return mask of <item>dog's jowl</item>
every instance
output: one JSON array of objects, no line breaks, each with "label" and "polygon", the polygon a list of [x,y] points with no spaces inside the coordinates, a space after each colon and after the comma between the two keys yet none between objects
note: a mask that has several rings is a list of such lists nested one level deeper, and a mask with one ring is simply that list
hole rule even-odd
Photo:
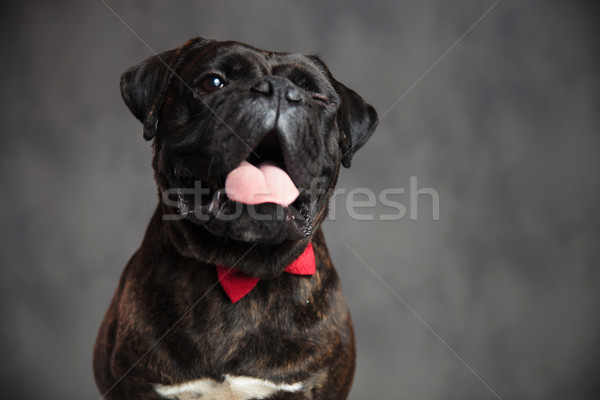
[{"label": "dog's jowl", "polygon": [[368,140],[377,122],[377,112],[357,94],[336,80],[319,57],[261,50],[238,42],[225,42],[199,37],[186,42],[183,46],[152,57],[125,72],[120,80],[123,99],[135,117],[142,122],[144,139],[153,140],[153,166],[160,199],[140,247],[126,267],[101,326],[94,350],[94,371],[97,384],[105,399],[346,399],[352,383],[355,360],[355,342],[350,316],[320,228],[341,166],[349,167],[354,153]]}]

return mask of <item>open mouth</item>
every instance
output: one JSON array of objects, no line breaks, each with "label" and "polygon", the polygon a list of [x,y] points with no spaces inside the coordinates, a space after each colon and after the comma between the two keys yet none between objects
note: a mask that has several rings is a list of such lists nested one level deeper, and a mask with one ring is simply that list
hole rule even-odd
[{"label": "open mouth", "polygon": [[207,230],[218,236],[229,236],[235,239],[246,241],[267,241],[300,240],[312,234],[311,206],[308,192],[297,188],[289,175],[283,150],[275,130],[266,134],[245,159],[224,178],[219,181],[199,178],[197,174],[191,173],[189,158],[178,157],[174,159],[173,166],[175,187],[171,193],[175,195],[179,214],[196,223],[204,225]]},{"label": "open mouth", "polygon": [[266,135],[244,161],[226,175],[225,190],[229,199],[243,204],[252,205],[267,203],[275,203],[286,207],[293,203],[298,197],[300,192],[288,174],[281,146],[275,132],[271,131]]}]

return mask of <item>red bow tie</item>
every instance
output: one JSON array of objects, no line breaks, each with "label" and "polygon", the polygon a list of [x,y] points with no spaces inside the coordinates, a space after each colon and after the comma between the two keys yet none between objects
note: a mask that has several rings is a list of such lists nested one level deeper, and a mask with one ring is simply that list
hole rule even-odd
[{"label": "red bow tie", "polygon": [[[232,302],[235,303],[249,293],[259,282],[259,278],[248,275],[236,268],[219,265],[217,265],[217,270],[218,278],[224,290]],[[291,274],[302,275],[314,275],[316,270],[314,253],[312,243],[309,243],[307,247],[301,255],[287,267],[284,271]]]}]

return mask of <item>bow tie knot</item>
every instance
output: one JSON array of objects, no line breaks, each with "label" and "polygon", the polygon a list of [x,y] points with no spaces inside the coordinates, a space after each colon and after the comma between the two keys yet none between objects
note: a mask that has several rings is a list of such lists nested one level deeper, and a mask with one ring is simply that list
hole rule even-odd
[{"label": "bow tie knot", "polygon": [[[254,277],[247,274],[236,268],[219,265],[217,265],[217,271],[218,279],[223,289],[232,302],[235,303],[252,291],[252,289],[259,283],[259,278]],[[287,267],[284,272],[297,275],[314,275],[316,270],[315,259],[312,243],[309,243],[307,247],[302,254]]]}]

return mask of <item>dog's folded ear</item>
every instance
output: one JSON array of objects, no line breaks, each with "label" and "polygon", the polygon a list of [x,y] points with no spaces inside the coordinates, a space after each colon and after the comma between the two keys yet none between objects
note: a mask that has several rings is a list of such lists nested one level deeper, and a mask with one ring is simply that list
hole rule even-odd
[{"label": "dog's folded ear", "polygon": [[342,165],[348,169],[351,165],[351,161],[354,154],[359,148],[363,146],[373,133],[378,123],[378,118],[377,113],[373,107],[364,101],[364,99],[355,92],[337,81],[333,84],[341,98],[341,104],[338,113],[338,124],[341,134]]},{"label": "dog's folded ear", "polygon": [[130,68],[122,75],[120,84],[122,97],[131,112],[143,125],[144,139],[151,140],[155,135],[158,123],[158,113],[162,104],[162,101],[172,74],[169,69],[178,50],[170,50],[151,57],[137,65]]},{"label": "dog's folded ear", "polygon": [[143,125],[143,135],[146,140],[151,140],[155,136],[158,126],[160,110],[162,106],[166,92],[173,77],[176,76],[179,65],[191,51],[196,50],[214,40],[202,37],[198,37],[189,40],[181,47],[158,54],[127,70],[121,77],[120,85],[122,97],[131,112]]}]

